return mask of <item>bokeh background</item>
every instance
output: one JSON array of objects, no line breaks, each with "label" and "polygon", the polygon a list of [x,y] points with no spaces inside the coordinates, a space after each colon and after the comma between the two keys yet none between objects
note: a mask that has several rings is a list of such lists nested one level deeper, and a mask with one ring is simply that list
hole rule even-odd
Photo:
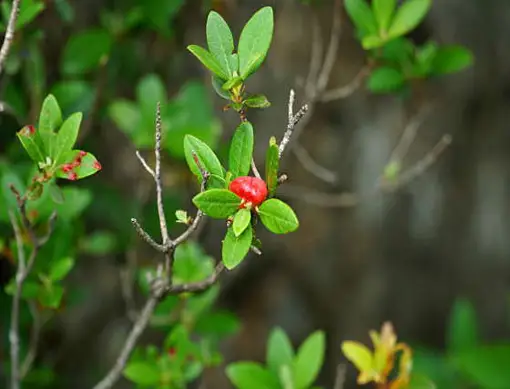
[{"label": "bokeh background", "polygon": [[[352,339],[368,342],[368,329],[378,329],[383,321],[392,321],[400,338],[418,348],[425,347],[428,353],[443,353],[450,311],[457,298],[467,298],[475,307],[484,342],[509,339],[510,227],[510,134],[508,130],[510,74],[510,2],[499,0],[435,0],[427,19],[410,37],[419,44],[430,40],[464,45],[475,53],[474,66],[458,74],[423,83],[411,98],[373,94],[363,86],[347,98],[317,105],[297,140],[317,163],[335,173],[332,182],[324,182],[309,171],[290,151],[282,169],[290,176],[280,195],[293,206],[301,221],[300,230],[285,237],[263,234],[263,256],[251,256],[239,268],[222,276],[220,305],[241,317],[241,331],[221,345],[227,361],[264,358],[267,334],[275,324],[284,328],[297,345],[315,328],[327,331],[327,360],[318,382],[331,388],[338,363],[345,362],[340,351],[341,340]],[[123,98],[136,103],[138,83],[146,77],[158,77],[172,106],[164,116],[168,133],[204,132],[225,156],[225,145],[239,121],[234,112],[222,112],[224,101],[214,94],[206,71],[185,49],[189,43],[205,45],[205,17],[211,8],[223,14],[237,36],[251,14],[265,4],[275,9],[275,36],[265,65],[248,82],[250,92],[267,94],[273,107],[248,113],[256,131],[256,160],[262,161],[269,136],[282,136],[286,126],[289,89],[296,89],[297,105],[306,102],[303,84],[310,63],[313,21],[316,17],[326,44],[332,27],[333,1],[313,0],[312,5],[296,0],[261,1],[253,0],[77,0],[45,2],[46,9],[28,26],[14,56],[21,58],[1,80],[2,97],[13,109],[1,113],[0,153],[13,147],[16,132],[23,124],[35,121],[42,97],[49,91],[69,97],[65,111],[84,110],[85,122],[80,141],[101,160],[103,172],[78,185],[91,189],[93,196],[78,225],[85,233],[105,232],[108,249],[81,254],[68,282],[81,298],[61,311],[43,333],[40,359],[50,361],[71,389],[87,388],[110,366],[130,327],[119,274],[132,261],[149,264],[157,258],[132,232],[129,219],[140,214],[149,230],[158,231],[152,184],[135,157],[134,138],[141,148],[149,146],[152,136],[150,121],[138,132],[129,125],[131,110],[116,112],[111,106]],[[452,134],[453,143],[428,170],[404,187],[389,193],[377,190],[377,182],[406,124],[422,106],[430,104],[434,107],[425,118],[404,162],[409,167],[422,158],[444,134]],[[141,6],[145,13],[141,20],[115,38],[109,58],[87,71],[73,70],[72,55],[64,53],[70,37],[89,29],[125,23],[128,9]],[[340,44],[329,83],[332,88],[348,84],[364,64],[365,55],[354,36],[351,24],[342,10]],[[191,209],[190,198],[197,189],[178,151],[167,152],[164,161],[168,214],[179,208]],[[223,228],[219,223],[208,221],[197,237],[210,255],[219,258]],[[230,388],[221,368],[206,372],[200,388]],[[152,104],[159,92],[150,85],[137,105]],[[1,280],[5,284],[13,272],[8,260],[0,261]],[[1,299],[2,317],[8,317],[9,299]],[[352,385],[355,372],[350,366],[347,385]],[[148,330],[143,341],[159,339]],[[3,236],[10,236],[8,224],[2,226]],[[0,327],[6,336],[6,319]],[[166,143],[169,150],[181,145]],[[131,386],[125,381],[118,388]],[[2,353],[0,363],[9,355]]]}]

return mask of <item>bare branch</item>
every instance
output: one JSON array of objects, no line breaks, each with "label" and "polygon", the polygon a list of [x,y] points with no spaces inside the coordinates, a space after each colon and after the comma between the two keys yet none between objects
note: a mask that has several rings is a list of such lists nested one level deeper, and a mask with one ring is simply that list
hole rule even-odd
[{"label": "bare branch", "polygon": [[161,166],[161,148],[162,132],[161,109],[159,101],[157,105],[156,116],[156,123],[155,146],[155,159],[156,157],[155,175],[157,198],[157,206],[161,232],[163,245],[167,244],[169,240],[168,230],[167,225],[163,202],[163,191],[162,187]]},{"label": "bare branch", "polygon": [[154,170],[151,168],[150,167],[146,161],[141,155],[139,151],[137,150],[135,153],[140,162],[146,171],[155,179],[156,179],[156,176]]},{"label": "bare branch", "polygon": [[2,73],[4,65],[10,50],[14,37],[15,29],[20,7],[20,0],[13,0],[12,5],[11,13],[10,14],[4,39],[2,46],[0,50],[0,74]]},{"label": "bare branch", "polygon": [[143,309],[126,340],[119,356],[111,370],[108,373],[100,382],[93,387],[93,389],[107,389],[112,387],[118,380],[130,356],[138,341],[148,324],[156,307],[160,296],[152,295],[147,301]]},{"label": "bare branch", "polygon": [[167,249],[165,245],[159,244],[153,240],[153,239],[143,228],[137,220],[138,219],[132,218],[131,221],[136,231],[141,239],[147,243],[157,251],[164,253]]},{"label": "bare branch", "polygon": [[279,147],[279,158],[281,159],[284,151],[288,144],[294,132],[294,130],[298,124],[308,111],[308,105],[306,104],[302,106],[296,114],[294,114],[293,109],[295,98],[295,93],[292,88],[289,95],[288,112],[288,119],[287,128],[281,141]]},{"label": "bare branch", "polygon": [[330,102],[335,100],[344,99],[352,95],[355,91],[359,89],[363,81],[369,73],[370,69],[368,66],[366,66],[361,68],[361,69],[351,81],[347,84],[341,87],[327,91],[326,91],[319,97],[321,102]]},{"label": "bare branch", "polygon": [[421,175],[435,163],[440,156],[452,142],[452,136],[446,133],[437,144],[420,160],[415,164],[400,174],[396,182],[380,181],[380,187],[385,190],[395,190],[400,187],[404,186]]},{"label": "bare branch", "polygon": [[177,294],[195,292],[199,292],[203,291],[208,288],[216,282],[219,276],[222,272],[224,270],[224,266],[222,262],[219,262],[216,266],[215,270],[212,275],[207,278],[203,280],[192,283],[184,284],[171,285],[167,290],[167,294]]},{"label": "bare branch", "polygon": [[339,364],[337,367],[336,376],[335,378],[334,389],[343,389],[345,383],[346,371],[346,366],[343,364]]},{"label": "bare branch", "polygon": [[251,164],[251,168],[255,176],[255,177],[260,178],[261,178],[261,175],[256,166],[254,159],[252,157]]},{"label": "bare branch", "polygon": [[323,54],[323,41],[321,37],[321,32],[319,23],[317,15],[313,14],[312,23],[312,40],[310,60],[309,71],[307,78],[306,77],[305,92],[306,96],[310,99],[314,99],[315,89],[321,66]]},{"label": "bare branch", "polygon": [[321,94],[327,86],[337,55],[341,32],[341,0],[336,0],[333,12],[333,22],[330,37],[329,43],[324,62],[321,72],[317,81],[317,89]]},{"label": "bare branch", "polygon": [[338,179],[336,173],[324,167],[316,162],[302,145],[296,142],[293,149],[296,156],[304,168],[318,178],[325,182],[332,184],[336,183]]},{"label": "bare branch", "polygon": [[29,302],[29,309],[31,313],[33,321],[28,350],[20,370],[20,379],[23,379],[28,373],[31,369],[34,362],[37,354],[42,325],[40,315],[34,302]]}]

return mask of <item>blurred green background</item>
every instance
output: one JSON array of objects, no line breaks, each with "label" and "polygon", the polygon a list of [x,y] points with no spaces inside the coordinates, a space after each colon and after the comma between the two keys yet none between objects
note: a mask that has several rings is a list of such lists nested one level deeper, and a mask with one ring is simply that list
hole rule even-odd
[{"label": "blurred green background", "polygon": [[[509,363],[510,314],[509,297],[510,275],[510,214],[509,123],[510,52],[508,48],[510,3],[496,0],[436,0],[424,23],[409,36],[418,44],[429,40],[466,45],[475,54],[475,66],[456,75],[420,84],[412,97],[374,95],[363,86],[347,99],[318,104],[299,141],[316,161],[335,174],[328,184],[316,178],[290,152],[283,165],[290,182],[282,188],[282,197],[294,206],[302,225],[297,232],[284,237],[263,235],[263,256],[253,256],[221,279],[217,306],[239,316],[238,331],[219,344],[226,362],[241,359],[263,360],[267,334],[275,324],[284,328],[296,345],[317,328],[327,331],[328,352],[319,383],[331,388],[338,363],[344,361],[339,348],[341,340],[354,339],[368,342],[368,329],[377,329],[384,320],[392,321],[400,338],[415,348],[415,368],[428,373],[441,389],[510,388]],[[177,208],[193,212],[190,198],[198,190],[183,158],[182,141],[186,132],[202,138],[225,158],[226,144],[239,120],[235,113],[221,111],[225,102],[215,95],[206,72],[185,49],[189,43],[205,44],[205,17],[211,8],[225,16],[236,35],[252,13],[265,4],[275,9],[275,35],[265,66],[247,82],[252,93],[265,93],[272,103],[271,109],[249,112],[256,129],[256,160],[262,161],[269,136],[281,137],[286,127],[288,90],[295,87],[299,104],[304,102],[303,84],[311,56],[313,20],[317,20],[325,40],[331,28],[332,1],[178,0],[25,0],[18,24],[20,28],[0,84],[0,281],[5,287],[13,274],[10,227],[6,209],[14,204],[6,185],[10,182],[23,183],[33,169],[14,134],[25,124],[35,123],[44,97],[53,92],[66,115],[81,110],[85,117],[78,145],[94,153],[104,166],[100,174],[71,186],[62,185],[68,202],[58,207],[60,218],[55,235],[38,260],[40,269],[52,258],[73,257],[76,265],[69,277],[47,296],[43,327],[36,371],[26,388],[89,388],[112,363],[131,325],[129,312],[143,300],[133,284],[137,278],[132,269],[155,264],[156,256],[133,232],[129,219],[138,216],[147,230],[157,236],[158,224],[152,182],[135,157],[135,150],[151,150],[156,102],[161,101],[165,136],[164,178],[167,215],[176,233],[183,229],[172,218]],[[381,193],[374,188],[389,156],[411,114],[428,103],[434,107],[422,125],[406,159],[409,165],[421,159],[445,132],[453,135],[453,144],[429,170],[397,192]],[[365,55],[356,40],[349,19],[342,12],[342,36],[329,84],[334,87],[348,83],[363,66]],[[219,258],[224,231],[220,222],[208,221],[196,237],[208,255]],[[0,294],[0,365],[7,366],[10,297]],[[191,388],[230,388],[222,369],[210,368]],[[455,353],[456,341],[496,346],[458,360]],[[49,193],[29,208],[33,221],[44,220],[51,213]],[[22,315],[22,334],[29,336],[31,317],[27,306]],[[161,343],[162,335],[157,331],[147,331],[143,341]],[[353,387],[355,372],[350,368],[346,387]],[[8,2],[4,1],[1,8],[5,20]],[[117,387],[132,387],[126,381]]]}]

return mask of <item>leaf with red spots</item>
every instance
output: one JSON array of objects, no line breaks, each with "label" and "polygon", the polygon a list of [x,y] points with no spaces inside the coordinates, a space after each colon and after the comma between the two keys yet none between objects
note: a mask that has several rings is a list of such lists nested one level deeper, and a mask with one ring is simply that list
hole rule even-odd
[{"label": "leaf with red spots", "polygon": [[56,177],[67,179],[72,181],[84,178],[94,174],[103,168],[100,163],[93,154],[79,150],[75,150],[65,153],[62,157],[63,163],[56,169]]},{"label": "leaf with red spots", "polygon": [[26,151],[30,157],[34,162],[43,162],[45,158],[44,149],[44,145],[39,133],[33,125],[27,125],[22,128],[17,134],[19,140]]}]

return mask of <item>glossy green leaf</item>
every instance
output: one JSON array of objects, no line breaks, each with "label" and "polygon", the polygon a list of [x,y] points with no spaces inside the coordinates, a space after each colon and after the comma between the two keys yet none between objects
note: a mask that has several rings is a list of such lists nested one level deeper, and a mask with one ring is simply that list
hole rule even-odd
[{"label": "glossy green leaf", "polygon": [[81,123],[82,118],[82,114],[78,112],[79,113],[75,113],[65,120],[57,134],[55,150],[55,154],[51,156],[55,164],[58,165],[65,162],[64,157],[65,154],[71,151],[76,142],[78,135]]},{"label": "glossy green leaf", "polygon": [[277,327],[270,332],[266,356],[268,367],[275,373],[279,373],[282,366],[286,366],[291,367],[294,359],[294,352],[290,340],[285,332],[281,328]]},{"label": "glossy green leaf", "polygon": [[224,178],[214,174],[213,174],[209,176],[208,180],[207,187],[210,188],[227,189],[228,187],[225,179]]},{"label": "glossy green leaf", "polygon": [[161,374],[159,370],[157,365],[153,363],[145,361],[135,361],[127,364],[123,372],[124,377],[138,385],[147,386],[153,386],[159,383]]},{"label": "glossy green leaf", "polygon": [[100,163],[92,153],[86,152],[79,150],[73,150],[63,154],[61,158],[63,164],[58,167],[56,171],[56,177],[67,179],[72,181],[85,178],[96,173],[102,169],[102,167]]},{"label": "glossy green leaf", "polygon": [[31,159],[35,162],[41,162],[45,161],[46,156],[44,152],[44,145],[39,133],[33,126],[24,126],[21,130],[17,132],[17,136],[23,147]]},{"label": "glossy green leaf", "polygon": [[431,0],[406,0],[397,10],[390,27],[388,31],[388,36],[391,38],[395,38],[406,34],[415,28],[425,17],[431,6]]},{"label": "glossy green leaf", "polygon": [[185,158],[190,169],[197,177],[200,183],[202,180],[202,175],[199,168],[196,163],[192,153],[195,153],[202,168],[210,174],[216,175],[220,177],[224,177],[224,170],[217,156],[207,144],[195,137],[187,134],[184,139],[184,144]]},{"label": "glossy green leaf", "polygon": [[259,364],[252,362],[236,362],[227,366],[226,371],[227,376],[237,389],[280,389],[279,381],[276,375],[265,369]]},{"label": "glossy green leaf", "polygon": [[296,389],[305,389],[312,385],[319,373],[325,357],[325,334],[321,331],[316,331],[308,337],[300,347],[297,352],[293,367],[293,375]]},{"label": "glossy green leaf", "polygon": [[65,257],[60,259],[53,262],[51,266],[49,274],[49,278],[53,281],[59,281],[65,278],[65,277],[72,269],[75,263],[73,258],[69,257]]},{"label": "glossy green leaf", "polygon": [[263,7],[255,13],[245,25],[241,33],[238,48],[239,64],[240,76],[245,79],[258,69],[265,59],[271,43],[274,28],[273,11],[271,7]]},{"label": "glossy green leaf", "polygon": [[510,369],[508,369],[510,362],[510,345],[506,344],[498,345],[486,345],[469,349],[455,354],[453,360],[459,371],[475,385],[487,389],[507,389],[510,381]]},{"label": "glossy green leaf", "polygon": [[210,52],[199,46],[195,45],[189,45],[187,48],[204,66],[212,72],[218,77],[223,80],[228,80],[229,78],[228,74],[224,71],[218,62],[215,58]]},{"label": "glossy green leaf", "polygon": [[458,72],[472,65],[474,60],[473,55],[471,51],[461,46],[452,46],[439,47],[431,66],[432,73],[436,75],[449,74]]},{"label": "glossy green leaf", "polygon": [[401,72],[394,68],[388,67],[379,67],[372,72],[369,77],[367,81],[367,85],[370,90],[375,93],[384,93],[393,92],[398,90],[404,86],[405,80],[404,76]]},{"label": "glossy green leaf", "polygon": [[208,47],[210,52],[214,57],[226,75],[230,76],[234,75],[234,70],[230,58],[234,49],[234,40],[230,29],[226,21],[215,11],[211,11],[207,17],[206,31]]},{"label": "glossy green leaf", "polygon": [[221,219],[225,219],[233,215],[237,210],[241,204],[241,198],[229,190],[223,189],[210,189],[196,195],[192,200],[195,206],[207,215],[213,218]]},{"label": "glossy green leaf", "polygon": [[243,78],[239,76],[237,76],[232,78],[223,84],[222,87],[223,90],[228,91],[238,86],[243,83]]},{"label": "glossy green leaf", "polygon": [[249,252],[253,237],[253,233],[252,228],[247,228],[240,236],[236,237],[231,227],[228,229],[222,244],[222,260],[226,268],[230,270],[239,265]]},{"label": "glossy green leaf", "polygon": [[245,105],[250,108],[267,108],[271,106],[271,104],[265,95],[259,94],[255,94],[257,95],[252,95],[245,99],[244,102]]},{"label": "glossy green leaf", "polygon": [[290,206],[278,199],[273,198],[265,201],[258,208],[258,213],[263,224],[268,230],[276,234],[286,234],[295,231],[299,226],[299,222],[296,215]]},{"label": "glossy green leaf", "polygon": [[462,299],[458,299],[454,305],[450,316],[447,335],[448,350],[453,353],[470,349],[478,345],[478,324],[475,310],[472,304],[468,300]]},{"label": "glossy green leaf", "polygon": [[364,345],[360,343],[352,341],[344,341],[341,346],[342,351],[344,355],[350,362],[354,364],[356,368],[360,371],[370,371],[373,366],[373,357],[371,351]]},{"label": "glossy green leaf", "polygon": [[265,177],[269,196],[273,196],[275,194],[278,184],[279,160],[279,149],[275,137],[271,137],[268,148],[266,154],[265,173]]},{"label": "glossy green leaf", "polygon": [[232,227],[234,233],[236,237],[238,237],[250,226],[251,216],[251,211],[245,208],[241,209],[235,213],[233,222]]},{"label": "glossy green leaf", "polygon": [[250,169],[254,145],[254,133],[253,128],[250,122],[242,122],[237,128],[232,138],[229,153],[229,170],[232,174],[233,179],[241,176],[245,176],[249,173]]},{"label": "glossy green leaf", "polygon": [[211,77],[211,81],[213,88],[218,95],[224,99],[229,100],[231,99],[229,92],[223,89],[224,81],[213,75]]},{"label": "glossy green leaf", "polygon": [[385,31],[388,29],[396,7],[396,0],[373,0],[372,4],[372,8],[380,30]]},{"label": "glossy green leaf", "polygon": [[99,28],[82,31],[82,32],[71,35],[64,49],[61,68],[63,72],[68,75],[81,75],[97,68],[102,62],[106,60],[112,48],[113,42],[112,36],[106,30]]},{"label": "glossy green leaf", "polygon": [[348,14],[354,24],[356,28],[362,36],[371,35],[378,35],[378,30],[377,23],[374,15],[371,9],[366,0],[344,0],[345,7]]},{"label": "glossy green leaf", "polygon": [[62,113],[56,98],[50,94],[45,99],[43,102],[39,118],[38,130],[43,142],[45,149],[45,155],[51,155],[56,137],[54,133],[62,124]]}]

